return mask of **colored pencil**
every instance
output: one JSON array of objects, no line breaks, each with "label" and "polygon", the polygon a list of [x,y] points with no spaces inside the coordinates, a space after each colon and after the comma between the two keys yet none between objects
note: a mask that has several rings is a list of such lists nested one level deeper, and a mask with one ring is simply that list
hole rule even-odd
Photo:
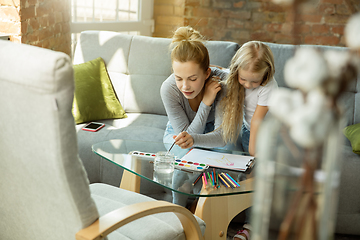
[{"label": "colored pencil", "polygon": [[202,176],[202,174],[200,174],[192,184],[193,185],[195,185],[199,180]]},{"label": "colored pencil", "polygon": [[219,176],[219,175],[220,174],[216,173],[217,182],[218,186],[218,189],[220,187]]},{"label": "colored pencil", "polygon": [[230,179],[231,180],[239,187],[240,187],[240,183],[239,185],[238,182],[233,179],[228,173],[225,173]]},{"label": "colored pencil", "polygon": [[223,177],[231,186],[236,187],[238,186],[233,182],[229,179],[231,178],[227,178],[229,177],[224,173],[221,173]]},{"label": "colored pencil", "polygon": [[201,175],[202,177],[203,188],[206,188],[205,180],[203,175]]},{"label": "colored pencil", "polygon": [[204,180],[205,184],[205,187],[207,185],[207,181],[205,173],[203,173]]},{"label": "colored pencil", "polygon": [[215,188],[216,188],[218,184],[216,180],[216,175],[215,168],[213,168],[213,172],[212,173],[215,184]]},{"label": "colored pencil", "polygon": [[230,185],[223,179],[221,175],[219,175],[220,180],[226,187],[230,187]]},{"label": "colored pencil", "polygon": [[226,188],[227,186],[220,178],[220,182],[224,185],[225,185]]},{"label": "colored pencil", "polygon": [[212,186],[212,181],[209,173],[208,171],[207,173],[209,180],[209,181]]},{"label": "colored pencil", "polygon": [[221,176],[233,187],[237,187],[237,185],[233,182],[223,173],[221,173]]},{"label": "colored pencil", "polygon": [[211,172],[211,176],[214,188],[215,187],[216,189],[216,183],[214,177],[213,172]]}]

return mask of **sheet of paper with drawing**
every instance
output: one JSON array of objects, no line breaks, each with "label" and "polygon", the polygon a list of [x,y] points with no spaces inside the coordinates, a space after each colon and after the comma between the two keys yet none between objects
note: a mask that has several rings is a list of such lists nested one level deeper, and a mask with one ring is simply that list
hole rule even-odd
[{"label": "sheet of paper with drawing", "polygon": [[182,159],[183,160],[190,161],[194,162],[199,161],[213,167],[228,169],[240,171],[246,171],[250,167],[254,166],[254,157],[250,156],[237,155],[233,154],[225,153],[210,151],[199,149],[194,148],[187,153]]}]

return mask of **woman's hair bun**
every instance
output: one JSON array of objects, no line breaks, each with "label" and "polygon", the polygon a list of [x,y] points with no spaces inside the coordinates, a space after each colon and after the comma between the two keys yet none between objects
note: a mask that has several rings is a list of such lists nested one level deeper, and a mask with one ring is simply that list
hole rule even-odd
[{"label": "woman's hair bun", "polygon": [[179,28],[175,31],[172,39],[172,43],[175,43],[183,41],[204,41],[204,37],[196,30],[189,26],[185,26],[187,27],[181,27]]},{"label": "woman's hair bun", "polygon": [[181,27],[176,30],[172,39],[172,43],[168,46],[171,50],[171,61],[186,62],[192,61],[199,64],[200,68],[205,72],[209,69],[210,60],[208,51],[204,44],[205,40],[201,34],[189,26]]}]

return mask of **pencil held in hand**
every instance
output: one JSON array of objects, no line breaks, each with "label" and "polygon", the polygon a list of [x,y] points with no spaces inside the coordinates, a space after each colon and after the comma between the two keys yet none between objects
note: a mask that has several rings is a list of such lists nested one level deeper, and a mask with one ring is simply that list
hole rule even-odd
[{"label": "pencil held in hand", "polygon": [[181,148],[182,149],[189,149],[193,147],[194,141],[193,137],[188,133],[186,129],[183,129],[178,135],[174,135],[173,138],[175,142],[175,144]]},{"label": "pencil held in hand", "polygon": [[[167,154],[170,152],[174,145],[175,145],[176,141],[175,140],[167,152]],[[182,132],[186,129],[187,125],[185,125],[183,129],[180,131]]]}]

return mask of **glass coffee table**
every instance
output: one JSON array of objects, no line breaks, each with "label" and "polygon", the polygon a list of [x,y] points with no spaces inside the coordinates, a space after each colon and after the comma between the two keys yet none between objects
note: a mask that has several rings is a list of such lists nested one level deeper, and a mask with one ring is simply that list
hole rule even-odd
[{"label": "glass coffee table", "polygon": [[[120,188],[140,193],[140,179],[142,178],[175,192],[182,194],[199,198],[194,214],[205,221],[206,225],[205,239],[226,239],[227,229],[230,222],[236,215],[252,205],[253,186],[252,171],[241,173],[237,171],[227,171],[235,180],[242,176],[243,181],[238,181],[241,187],[235,188],[227,188],[223,186],[219,188],[215,188],[208,185],[205,189],[201,180],[194,184],[194,180],[203,172],[178,170],[176,167],[172,174],[159,174],[153,171],[154,159],[152,155],[159,151],[166,151],[163,142],[157,142],[118,139],[102,142],[93,145],[91,150],[106,160],[124,169],[122,179],[120,184]],[[234,152],[219,149],[219,151],[236,154],[243,154],[240,152]],[[213,171],[211,167],[205,171]],[[128,154],[134,151],[138,154]]]}]

